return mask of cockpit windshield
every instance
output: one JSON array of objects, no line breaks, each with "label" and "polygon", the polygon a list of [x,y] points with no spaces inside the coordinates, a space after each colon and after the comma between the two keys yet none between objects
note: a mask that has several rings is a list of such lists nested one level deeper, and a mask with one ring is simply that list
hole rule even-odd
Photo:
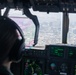
[{"label": "cockpit windshield", "polygon": [[[39,33],[38,42],[36,46],[43,46],[51,44],[62,43],[62,32],[63,18],[63,14],[59,12],[57,13],[51,13],[47,14],[46,12],[40,12],[36,11],[36,12],[31,9],[30,10],[33,15],[37,15],[40,25]],[[17,10],[11,9],[9,13],[9,17],[17,23],[22,29],[23,30],[26,41],[25,44],[26,42],[26,46],[32,46],[34,42],[35,30],[35,26],[32,20],[27,17],[28,16],[22,15],[22,10],[18,11],[20,10]],[[69,15],[70,21],[69,30],[67,39],[67,43],[70,44],[75,44],[76,37],[75,39],[76,35],[74,34],[76,34],[76,30],[75,26],[76,28],[75,23],[76,25],[75,21],[76,22],[74,18],[76,15],[71,14]]]}]

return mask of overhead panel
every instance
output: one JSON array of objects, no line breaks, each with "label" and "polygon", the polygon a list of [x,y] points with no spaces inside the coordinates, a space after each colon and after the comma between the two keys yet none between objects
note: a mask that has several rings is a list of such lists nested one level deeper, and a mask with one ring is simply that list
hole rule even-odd
[{"label": "overhead panel", "polygon": [[[49,12],[65,12],[72,13],[76,13],[76,0],[0,0],[0,9],[8,6],[9,4],[11,8],[29,8],[27,9],[32,8],[33,8],[34,11]],[[10,5],[10,3],[11,3],[11,4]]]},{"label": "overhead panel", "polygon": [[46,12],[44,11],[51,12],[62,12],[75,13],[76,11],[76,0],[30,0],[30,2],[32,6],[34,11],[39,11]]},{"label": "overhead panel", "polygon": [[35,12],[36,11],[38,10],[39,11],[44,11],[51,12],[49,11],[55,12],[53,11],[58,12],[59,10],[59,1],[57,0],[30,0],[31,3]]}]

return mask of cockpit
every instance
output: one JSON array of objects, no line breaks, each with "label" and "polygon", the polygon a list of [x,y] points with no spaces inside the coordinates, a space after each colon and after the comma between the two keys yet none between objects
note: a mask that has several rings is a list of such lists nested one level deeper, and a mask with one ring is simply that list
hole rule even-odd
[{"label": "cockpit", "polygon": [[14,73],[16,75],[76,75],[76,28],[75,23],[76,25],[76,18],[75,20],[76,14],[76,1],[74,0],[24,0],[1,0],[0,3],[0,15],[1,15],[7,16],[16,22],[21,28],[23,30],[25,39],[26,39],[25,44],[25,52],[21,62],[18,64],[14,64],[13,62],[11,69]]}]

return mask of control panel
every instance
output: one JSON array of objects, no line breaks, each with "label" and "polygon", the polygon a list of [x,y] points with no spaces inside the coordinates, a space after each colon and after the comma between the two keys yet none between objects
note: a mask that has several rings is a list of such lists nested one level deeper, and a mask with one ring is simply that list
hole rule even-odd
[{"label": "control panel", "polygon": [[23,66],[24,67],[23,71],[24,69],[23,74],[26,75],[76,75],[76,47],[75,46],[63,45],[47,45],[45,49],[45,50],[32,49],[28,50],[25,51],[25,55],[23,59],[23,63],[24,61]]},{"label": "control panel", "polygon": [[65,12],[76,13],[76,0],[31,0],[30,2],[34,10],[36,11],[39,10],[37,11],[41,11],[46,12],[44,11],[51,12]]},{"label": "control panel", "polygon": [[44,73],[44,60],[36,59],[25,59],[25,66],[24,75],[43,75]]},{"label": "control panel", "polygon": [[75,72],[76,68],[76,65],[75,67],[76,63],[76,47],[75,46],[61,45],[48,45],[47,47],[46,45],[47,54],[47,58],[48,56],[47,61],[47,73],[49,73],[49,75],[76,75],[76,70]]},{"label": "control panel", "polygon": [[25,55],[23,59],[24,64],[23,62],[24,68],[24,73],[22,74],[27,75],[44,75],[45,68],[46,66],[45,67],[46,63],[45,65],[46,60],[45,62],[46,58],[46,51],[45,50],[41,50],[29,49],[30,50],[26,50]]}]

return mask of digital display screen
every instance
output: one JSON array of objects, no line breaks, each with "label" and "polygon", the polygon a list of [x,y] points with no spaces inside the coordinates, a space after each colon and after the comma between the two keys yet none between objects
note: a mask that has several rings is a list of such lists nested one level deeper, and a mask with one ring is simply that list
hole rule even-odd
[{"label": "digital display screen", "polygon": [[57,57],[64,57],[64,48],[59,46],[54,46],[50,48],[50,56]]},{"label": "digital display screen", "polygon": [[45,63],[41,60],[42,61],[38,60],[33,59],[35,60],[31,59],[25,59],[25,65],[24,63],[25,68],[24,71],[24,75],[43,75],[43,63]]},{"label": "digital display screen", "polygon": [[68,57],[71,58],[76,59],[76,48],[74,47],[70,47],[68,53]]}]

